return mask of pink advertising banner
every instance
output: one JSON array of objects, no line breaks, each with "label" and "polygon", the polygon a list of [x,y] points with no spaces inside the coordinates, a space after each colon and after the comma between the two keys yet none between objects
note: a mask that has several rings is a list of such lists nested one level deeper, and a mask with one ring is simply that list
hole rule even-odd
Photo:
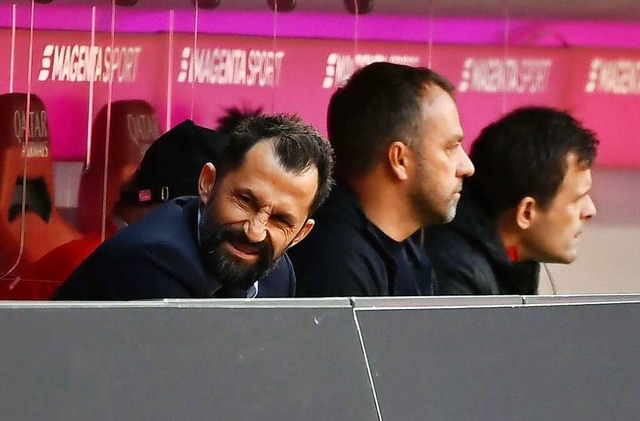
[{"label": "pink advertising banner", "polygon": [[199,36],[195,50],[192,36],[177,36],[174,41],[174,69],[172,81],[173,123],[190,116],[191,109],[190,104],[193,99],[193,118],[198,123],[212,126],[225,107],[236,105],[259,106],[267,112],[296,112],[324,133],[326,108],[332,92],[358,68],[374,61],[390,61],[412,65],[424,65],[419,54],[419,45],[380,43],[365,44],[355,54],[352,43],[328,40],[279,39],[275,42],[268,38],[221,36]]},{"label": "pink advertising banner", "polygon": [[504,49],[491,47],[478,47],[472,48],[456,46],[442,46],[435,49],[432,62],[433,68],[448,77],[456,85],[456,96],[460,111],[462,124],[465,131],[465,145],[469,145],[487,124],[500,118],[505,112],[521,106],[540,105],[564,108],[565,86],[565,79],[567,75],[567,64],[570,58],[562,50],[548,49],[512,48],[505,53]]},{"label": "pink advertising banner", "polygon": [[567,79],[568,89],[566,95],[568,107],[575,116],[596,132],[601,142],[598,159],[599,166],[640,168],[640,51],[601,49],[582,49],[572,52],[572,77]]},{"label": "pink advertising banner", "polygon": [[[93,45],[90,33],[65,31],[38,31],[33,34],[32,61],[29,67],[29,31],[16,31],[13,71],[5,65],[11,62],[9,48],[3,49],[0,58],[5,66],[0,69],[7,93],[11,88],[9,81],[13,76],[13,92],[25,92],[29,89],[43,100],[48,113],[49,132],[53,154],[56,159],[71,160],[83,160],[86,152],[86,145],[90,124],[103,106],[108,103],[110,88],[112,101],[124,99],[144,99],[154,104],[161,89],[157,76],[159,72],[159,60],[165,56],[164,37],[133,34],[116,34],[112,41],[109,33],[96,33]],[[7,40],[6,45],[11,45],[10,31],[2,31],[0,37]]]},{"label": "pink advertising banner", "polygon": [[[640,51],[511,47],[507,49],[493,47],[434,45],[431,55],[426,44],[362,41],[357,44],[344,40],[279,38],[181,34],[116,34],[113,43],[108,33],[97,33],[92,45],[90,32],[38,31],[34,33],[31,73],[31,91],[42,98],[48,110],[53,156],[59,160],[84,160],[90,123],[107,102],[110,85],[113,100],[144,99],[154,107],[163,129],[190,117],[198,124],[214,127],[224,108],[231,106],[262,107],[265,112],[296,112],[324,133],[326,109],[331,95],[356,69],[374,61],[387,61],[415,66],[429,66],[448,77],[455,86],[467,147],[485,125],[518,106],[543,105],[567,109],[598,133],[602,145],[597,162],[599,166],[640,168],[640,118],[635,118],[640,105]],[[29,67],[29,35],[27,31],[18,31],[15,43],[15,61],[12,69],[10,48],[0,49],[0,70],[2,89],[8,92],[12,80],[14,92],[27,90]],[[11,31],[0,30],[2,45],[11,45]]]}]

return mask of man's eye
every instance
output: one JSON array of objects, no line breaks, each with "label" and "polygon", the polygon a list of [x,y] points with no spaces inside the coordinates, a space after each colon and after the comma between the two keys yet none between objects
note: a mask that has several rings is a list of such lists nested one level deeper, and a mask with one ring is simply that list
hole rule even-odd
[{"label": "man's eye", "polygon": [[240,195],[239,198],[240,202],[245,204],[249,204],[251,202],[251,198],[247,195]]},{"label": "man's eye", "polygon": [[280,216],[274,216],[273,218],[276,224],[283,226],[291,226],[291,225],[288,219],[284,217]]}]

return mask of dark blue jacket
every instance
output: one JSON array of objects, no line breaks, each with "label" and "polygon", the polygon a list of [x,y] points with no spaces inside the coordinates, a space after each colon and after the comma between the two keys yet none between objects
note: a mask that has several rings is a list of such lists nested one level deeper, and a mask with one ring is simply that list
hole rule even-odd
[{"label": "dark blue jacket", "polygon": [[425,247],[433,265],[438,295],[531,295],[537,292],[539,272],[539,264],[533,261],[511,262],[497,229],[495,218],[488,217],[469,192],[464,190],[458,206],[455,219],[448,224],[436,225],[425,229]]},{"label": "dark blue jacket", "polygon": [[298,282],[297,296],[323,297],[338,296],[402,296],[433,295],[430,263],[417,235],[401,242],[395,241],[386,235],[367,219],[354,193],[345,186],[339,183],[334,188],[330,196],[314,217],[316,224],[307,237],[289,251],[295,269]]},{"label": "dark blue jacket", "polygon": [[[199,199],[195,197],[179,197],[164,204],[134,224],[120,231],[106,241],[88,257],[56,292],[54,299],[63,300],[124,300],[174,298],[213,298],[219,296],[221,284],[207,270],[200,257],[197,236],[197,224]],[[285,255],[268,275],[258,283],[258,297],[289,297],[295,295],[295,277],[290,260]],[[247,297],[247,290],[233,290],[223,295],[234,297]]]}]

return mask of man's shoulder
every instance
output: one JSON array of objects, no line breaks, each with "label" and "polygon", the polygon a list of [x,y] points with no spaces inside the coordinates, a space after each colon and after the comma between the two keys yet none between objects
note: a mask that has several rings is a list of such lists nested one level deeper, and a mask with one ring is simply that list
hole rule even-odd
[{"label": "man's shoulder", "polygon": [[342,185],[338,185],[326,202],[314,217],[315,225],[306,238],[289,251],[296,273],[302,271],[301,265],[308,266],[321,267],[325,270],[331,270],[332,265],[357,265],[361,264],[382,266],[381,252],[378,241],[371,231],[369,222],[364,214],[354,193]]},{"label": "man's shoulder", "polygon": [[56,294],[58,299],[95,299],[99,300],[163,298],[172,297],[184,297],[187,290],[194,290],[201,283],[204,276],[198,253],[190,251],[191,245],[163,239],[130,237],[129,235],[117,235],[107,240],[90,255],[69,277]]},{"label": "man's shoulder", "polygon": [[118,266],[134,264],[141,269],[161,260],[165,260],[165,265],[173,267],[172,262],[185,261],[196,263],[199,259],[197,240],[182,216],[181,206],[168,203],[155,210],[136,223],[119,231],[100,245],[82,264],[83,269],[99,270],[107,273],[118,272]]},{"label": "man's shoulder", "polygon": [[356,246],[366,246],[370,241],[369,236],[367,233],[368,222],[357,201],[354,195],[343,187],[334,192],[323,206],[313,217],[315,221],[315,225],[309,234],[300,244],[308,246],[332,244],[340,249],[353,245]]},{"label": "man's shoulder", "polygon": [[192,248],[196,248],[195,226],[197,222],[197,206],[195,212],[190,208],[194,205],[193,201],[198,199],[189,197],[185,197],[172,200],[162,205],[148,214],[137,222],[119,231],[104,244],[112,248],[120,248],[128,250],[146,246],[165,245],[170,248],[184,248],[186,244],[194,243]]},{"label": "man's shoulder", "polygon": [[380,295],[386,278],[387,262],[385,253],[378,245],[376,238],[366,229],[361,229],[344,219],[339,217],[334,220],[320,220],[307,237],[288,252],[292,260],[298,282],[299,293],[303,296],[338,296],[361,295]]},{"label": "man's shoulder", "polygon": [[367,230],[350,220],[336,215],[335,218],[331,217],[317,219],[316,224],[307,237],[289,251],[294,264],[303,255],[315,256],[322,259],[323,258],[351,259],[358,255],[377,255],[377,249],[374,244],[375,240]]},{"label": "man's shoulder", "polygon": [[439,224],[424,229],[424,244],[425,248],[429,254],[445,254],[450,255],[462,252],[471,254],[480,253],[468,236],[455,229],[451,224]]},{"label": "man's shoulder", "polygon": [[137,222],[121,231],[149,231],[161,234],[167,232],[167,229],[188,227],[186,222],[192,222],[196,225],[198,201],[197,197],[186,196],[174,199],[163,204],[146,215]]},{"label": "man's shoulder", "polygon": [[447,225],[441,225],[425,229],[425,249],[434,269],[438,294],[443,295],[474,294],[491,294],[496,292],[496,278],[491,259],[486,250],[478,244],[479,239],[474,240]]}]

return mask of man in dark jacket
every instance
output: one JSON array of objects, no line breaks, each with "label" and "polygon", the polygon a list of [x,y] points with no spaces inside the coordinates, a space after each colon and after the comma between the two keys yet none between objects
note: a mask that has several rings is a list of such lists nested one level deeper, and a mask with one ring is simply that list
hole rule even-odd
[{"label": "man in dark jacket", "polygon": [[291,296],[295,278],[285,251],[308,235],[315,222],[309,217],[325,199],[331,188],[332,155],[330,147],[313,128],[290,116],[261,116],[249,120],[238,128],[221,154],[217,168],[208,162],[199,174],[199,197],[177,198],[161,206],[134,224],[120,231],[100,246],[71,276],[56,293],[56,299],[122,300],[159,298],[212,298],[266,296]]},{"label": "man in dark jacket", "polygon": [[[32,279],[46,279],[59,287],[75,270],[104,240],[123,228],[133,223],[163,203],[181,196],[197,195],[197,187],[200,171],[207,162],[216,163],[221,152],[228,141],[227,135],[195,124],[190,120],[185,120],[172,128],[149,145],[138,167],[130,179],[122,186],[112,186],[120,188],[120,196],[109,215],[105,215],[105,230],[89,233],[84,237],[64,244],[49,252],[26,270],[24,275]],[[94,193],[100,195],[100,190]]]},{"label": "man in dark jacket", "polygon": [[463,135],[455,102],[452,95],[453,87],[444,77],[428,69],[378,62],[358,70],[332,97],[328,109],[328,134],[336,155],[336,176],[338,183],[331,196],[316,216],[317,226],[304,243],[292,250],[291,256],[298,280],[298,296],[365,296],[432,295],[431,268],[427,256],[419,241],[419,228],[451,220],[454,216],[463,178],[473,173],[473,166],[460,144]]},{"label": "man in dark jacket", "polygon": [[594,134],[565,112],[543,107],[527,107],[513,111],[484,129],[472,146],[470,156],[476,168],[474,176],[466,180],[456,218],[449,224],[431,227],[425,230],[426,249],[432,261],[436,277],[438,294],[455,295],[536,294],[538,285],[539,262],[570,263],[577,257],[577,244],[585,222],[597,213],[589,193],[592,185],[590,169],[594,161],[598,142]]}]

